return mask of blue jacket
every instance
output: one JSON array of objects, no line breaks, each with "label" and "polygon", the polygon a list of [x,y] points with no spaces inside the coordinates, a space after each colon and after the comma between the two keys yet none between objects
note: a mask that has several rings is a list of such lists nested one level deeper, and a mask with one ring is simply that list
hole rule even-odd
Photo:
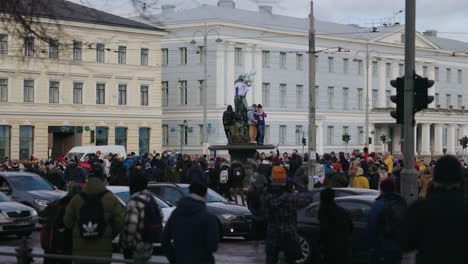
[{"label": "blue jacket", "polygon": [[139,156],[135,156],[133,159],[126,159],[125,164],[124,162],[124,166],[128,169],[131,168],[133,164],[139,160],[140,158]]},{"label": "blue jacket", "polygon": [[255,113],[252,107],[248,107],[247,112],[248,121],[248,125],[257,125],[257,119],[255,115]]}]

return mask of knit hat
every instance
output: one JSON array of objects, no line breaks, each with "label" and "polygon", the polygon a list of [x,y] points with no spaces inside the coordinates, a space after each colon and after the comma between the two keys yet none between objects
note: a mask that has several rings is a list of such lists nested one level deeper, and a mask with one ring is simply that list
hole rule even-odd
[{"label": "knit hat", "polygon": [[382,180],[380,184],[380,188],[383,193],[386,193],[395,192],[396,188],[396,182],[391,178],[388,177],[383,180]]},{"label": "knit hat", "polygon": [[447,155],[442,157],[437,161],[433,171],[433,178],[435,182],[443,184],[449,184],[458,183],[462,182],[463,178],[463,170],[460,163],[456,157],[451,155]]},{"label": "knit hat", "polygon": [[333,166],[333,170],[337,171],[341,169],[342,169],[342,164],[340,163],[335,163]]},{"label": "knit hat", "polygon": [[141,173],[139,172],[135,172],[137,173],[133,173],[129,178],[129,186],[130,192],[132,195],[137,192],[141,191],[147,188],[148,181],[146,177]]}]

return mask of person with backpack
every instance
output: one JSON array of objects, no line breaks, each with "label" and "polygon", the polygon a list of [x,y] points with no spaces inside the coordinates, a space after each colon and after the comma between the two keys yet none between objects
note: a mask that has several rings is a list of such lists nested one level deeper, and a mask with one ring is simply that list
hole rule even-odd
[{"label": "person with backpack", "polygon": [[238,200],[238,196],[240,196],[242,204],[243,205],[245,205],[245,199],[243,183],[245,176],[245,171],[241,163],[236,161],[234,161],[231,165],[228,172],[229,174],[229,178],[228,182],[230,189],[230,193],[232,197],[234,197],[236,205],[237,204],[239,204]]},{"label": "person with backpack", "polygon": [[[72,229],[66,228],[63,222],[63,218],[66,208],[73,197],[82,191],[82,187],[78,184],[75,184],[70,187],[66,196],[49,204],[45,209],[45,210],[39,213],[42,225],[40,236],[40,242],[45,254],[55,254],[72,255]],[[44,258],[44,264],[70,264],[72,261]]]},{"label": "person with backpack", "polygon": [[206,178],[208,182],[208,187],[218,193],[220,193],[219,186],[219,173],[216,167],[215,161],[209,161],[208,163],[208,167],[205,171]]},{"label": "person with backpack", "polygon": [[348,181],[346,177],[343,172],[341,163],[335,163],[333,166],[332,170],[329,171],[326,175],[323,183],[325,187],[334,188],[343,188],[348,186]]},{"label": "person with backpack", "polygon": [[207,186],[195,183],[190,185],[189,189],[190,195],[181,199],[178,203],[176,208],[172,213],[164,229],[162,240],[162,247],[163,251],[170,263],[185,264],[214,264],[215,260],[213,254],[218,249],[219,235],[219,225],[216,216],[207,211],[206,205],[207,197]]},{"label": "person with backpack", "polygon": [[130,200],[126,204],[124,220],[124,227],[119,242],[124,254],[124,259],[133,259],[135,255],[143,258],[147,260],[152,256],[153,248],[153,243],[160,243],[161,241],[163,215],[161,209],[150,192],[146,190],[148,183],[148,179],[141,174],[134,174],[130,179],[130,185],[129,187],[131,196]]},{"label": "person with backpack", "polygon": [[394,180],[390,178],[385,178],[380,184],[381,195],[376,200],[373,204],[369,213],[367,230],[370,236],[371,253],[370,254],[370,264],[400,264],[402,260],[402,255],[398,240],[399,228],[406,212],[406,202],[401,196],[396,193],[396,184]]},{"label": "person with backpack", "polygon": [[221,158],[220,160],[219,179],[219,186],[220,194],[222,195],[229,200],[231,200],[231,197],[229,187],[229,172],[230,166],[226,160],[227,159]]},{"label": "person with backpack", "polygon": [[[94,166],[87,183],[80,194],[75,196],[70,202],[66,209],[63,221],[66,227],[73,230],[73,256],[80,256],[104,257],[108,258],[112,257],[112,241],[121,231],[123,227],[123,214],[122,207],[117,197],[106,189],[105,178],[102,166]],[[101,263],[99,262],[85,262],[88,263]]]}]

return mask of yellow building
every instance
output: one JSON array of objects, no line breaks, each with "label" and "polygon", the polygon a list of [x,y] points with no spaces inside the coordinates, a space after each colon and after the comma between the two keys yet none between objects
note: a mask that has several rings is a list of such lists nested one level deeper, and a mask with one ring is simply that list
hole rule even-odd
[{"label": "yellow building", "polygon": [[[63,155],[74,145],[125,145],[128,152],[142,153],[155,150],[161,150],[161,121],[160,40],[166,34],[163,30],[79,5],[64,1],[52,1],[58,5],[48,9],[38,10],[37,25],[46,32],[46,38],[33,34],[21,34],[22,29],[12,30],[14,23],[5,22],[0,29],[0,161],[9,156],[13,160],[28,159],[33,155],[38,158],[57,157]],[[49,18],[44,12],[54,12]]]}]

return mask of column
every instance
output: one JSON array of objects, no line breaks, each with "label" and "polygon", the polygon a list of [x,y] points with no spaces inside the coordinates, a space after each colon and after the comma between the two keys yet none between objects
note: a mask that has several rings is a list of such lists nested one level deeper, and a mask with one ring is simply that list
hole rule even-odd
[{"label": "column", "polygon": [[225,73],[225,104],[228,105],[233,105],[234,107],[234,82],[236,77],[235,74],[235,51],[234,46],[235,48],[235,43],[233,42],[226,42],[226,51],[225,49],[226,54]]},{"label": "column", "polygon": [[215,87],[216,93],[216,106],[219,107],[223,107],[224,109],[225,103],[225,53],[224,55],[225,49],[224,44],[217,44],[216,47],[216,89]]},{"label": "column", "polygon": [[[435,66],[432,65],[428,67],[428,78],[435,81]],[[436,88],[436,81],[432,87],[428,89],[428,95],[431,96],[435,96]],[[435,100],[427,107],[431,108],[435,108]]]},{"label": "column", "polygon": [[452,124],[449,124],[447,127],[447,154],[455,154],[456,147],[456,143],[457,141],[455,137],[456,137],[456,125]]},{"label": "column", "polygon": [[382,59],[380,62],[379,71],[379,96],[378,107],[382,108],[386,107],[386,86],[387,82],[386,69],[386,60]]},{"label": "column", "polygon": [[[367,91],[366,91],[368,98],[369,112],[372,107],[372,99],[373,81],[373,61],[372,57],[370,58],[369,59],[368,64],[367,66],[368,70],[366,70],[367,74],[366,79],[367,77],[367,88],[366,86]],[[365,107],[364,109],[366,109]],[[364,129],[365,131],[365,128]]]},{"label": "column", "polygon": [[317,135],[316,144],[316,150],[319,155],[323,155],[324,154],[323,143],[323,124],[321,123],[320,122],[317,126],[316,131]]},{"label": "column", "polygon": [[393,148],[393,154],[401,154],[401,126],[398,125],[393,128],[393,136],[392,140]]},{"label": "column", "polygon": [[10,148],[10,153],[11,157],[9,157],[13,160],[18,160],[19,158],[19,124],[15,122],[15,123],[10,122],[11,129],[10,132],[11,141]]},{"label": "column", "polygon": [[[252,68],[253,60],[252,62],[253,54],[253,48],[252,44],[247,44],[244,49],[244,71],[245,73],[249,73],[252,71],[253,67]],[[252,91],[248,93],[246,97],[248,105],[252,105],[253,101],[253,91]]]},{"label": "column", "polygon": [[443,155],[443,147],[442,145],[443,141],[442,136],[443,138],[443,125],[441,124],[434,124],[434,151],[433,155]]},{"label": "column", "polygon": [[421,139],[421,145],[420,154],[423,156],[428,156],[431,154],[430,151],[430,124],[428,123],[424,123],[422,124],[421,125],[421,132],[422,130]]},{"label": "column", "polygon": [[256,72],[256,76],[254,78],[254,82],[252,87],[253,93],[252,91],[254,103],[258,104],[259,103],[263,103],[262,100],[262,85],[263,81],[262,76],[263,63],[262,58],[262,46],[260,45],[254,45],[253,51],[254,61],[254,68]]}]

